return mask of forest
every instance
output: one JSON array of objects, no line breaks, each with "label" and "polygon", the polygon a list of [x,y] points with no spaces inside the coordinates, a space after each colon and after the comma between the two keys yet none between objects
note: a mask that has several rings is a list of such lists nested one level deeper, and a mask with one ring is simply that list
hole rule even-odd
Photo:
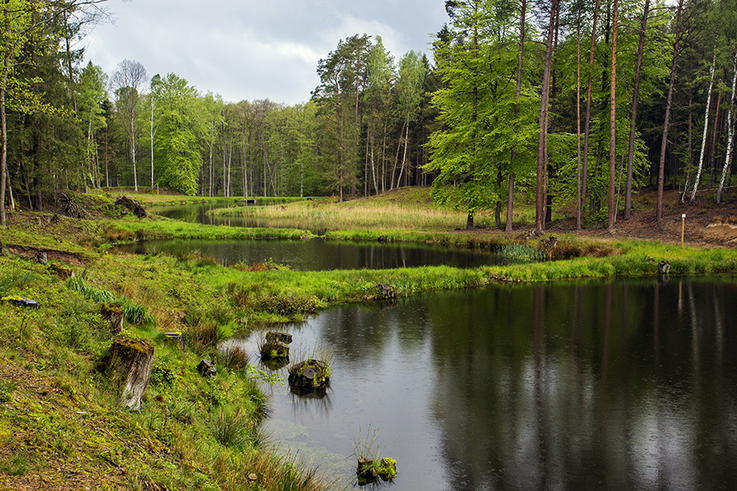
[{"label": "forest", "polygon": [[4,228],[8,209],[52,209],[60,193],[112,187],[149,192],[169,190],[199,196],[336,196],[341,200],[381,193],[402,186],[433,186],[433,200],[465,211],[469,229],[477,213],[492,213],[497,226],[511,230],[514,206],[535,202],[535,227],[542,231],[555,210],[566,210],[577,218],[578,228],[630,218],[633,190],[657,190],[653,219],[663,217],[663,189],[678,189],[684,202],[693,202],[701,191],[719,203],[730,188],[733,152],[735,89],[737,82],[737,0],[493,0],[445,1],[448,22],[433,38],[432,60],[417,50],[397,55],[387,52],[380,37],[362,33],[343,39],[315,66],[320,82],[304,103],[290,106],[266,100],[232,102],[192,86],[181,74],[158,74],[134,60],[122,60],[112,73],[106,73],[76,47],[95,23],[105,21],[105,0],[7,0],[2,3],[0,90],[0,221]]}]

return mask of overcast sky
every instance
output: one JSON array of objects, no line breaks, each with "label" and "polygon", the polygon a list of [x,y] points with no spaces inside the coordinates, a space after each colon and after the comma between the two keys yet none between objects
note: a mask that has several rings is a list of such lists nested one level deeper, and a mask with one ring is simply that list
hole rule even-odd
[{"label": "overcast sky", "polygon": [[96,26],[80,43],[86,50],[85,60],[101,66],[108,76],[123,59],[139,61],[146,69],[148,75],[173,73],[185,79],[202,93],[211,92],[219,94],[227,101],[267,99],[292,105],[307,101],[319,81],[316,72],[317,62],[335,49],[340,40],[356,34],[380,35],[386,48],[396,59],[409,50],[423,51],[432,60],[430,49],[431,35],[439,31],[446,20],[443,0],[126,0],[111,0],[105,4],[113,20]]}]

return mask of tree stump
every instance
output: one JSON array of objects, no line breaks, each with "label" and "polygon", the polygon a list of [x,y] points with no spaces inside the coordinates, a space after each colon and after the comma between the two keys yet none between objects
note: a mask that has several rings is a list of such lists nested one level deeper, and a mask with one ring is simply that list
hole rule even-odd
[{"label": "tree stump", "polygon": [[371,483],[375,482],[378,476],[377,467],[374,463],[373,459],[367,458],[359,458],[357,467],[356,472],[358,484],[362,486]]},{"label": "tree stump", "polygon": [[166,343],[172,346],[177,348],[184,353],[185,347],[184,339],[181,332],[177,331],[173,331],[171,332],[165,332],[165,339]]},{"label": "tree stump", "polygon": [[105,303],[101,308],[101,314],[103,319],[108,321],[110,326],[111,332],[114,334],[118,334],[122,331],[123,327],[124,314],[122,307],[119,303]]},{"label": "tree stump", "polygon": [[149,382],[154,355],[154,348],[151,343],[145,340],[125,338],[118,338],[113,341],[112,346],[101,362],[103,371],[118,388],[122,387],[121,404],[130,409],[138,410]]},{"label": "tree stump", "polygon": [[216,367],[214,363],[208,360],[202,360],[196,368],[198,372],[201,376],[205,378],[209,378],[217,375],[217,371]]},{"label": "tree stump", "polygon": [[293,366],[289,371],[289,383],[291,387],[318,389],[326,387],[329,382],[329,367],[325,362],[312,359],[308,359]]},{"label": "tree stump", "polygon": [[260,350],[262,361],[289,359],[290,349],[288,345],[279,341],[271,341],[263,344]]},{"label": "tree stump", "polygon": [[396,289],[392,286],[386,283],[379,283],[376,287],[378,291],[377,299],[386,301],[387,300],[392,300],[397,297],[397,293]]},{"label": "tree stump", "polygon": [[268,331],[265,336],[267,343],[270,342],[277,341],[282,343],[289,344],[292,342],[292,335],[284,332]]},{"label": "tree stump", "polygon": [[130,198],[126,196],[121,196],[115,201],[115,205],[121,206],[135,214],[139,218],[144,218],[148,215],[145,210],[141,204],[137,201]]}]

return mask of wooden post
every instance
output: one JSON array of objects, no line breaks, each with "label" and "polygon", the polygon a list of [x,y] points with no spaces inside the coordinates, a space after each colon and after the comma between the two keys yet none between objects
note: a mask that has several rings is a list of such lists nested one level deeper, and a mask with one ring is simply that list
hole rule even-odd
[{"label": "wooden post", "polygon": [[685,227],[685,223],[686,213],[682,214],[682,229],[681,244],[682,249],[684,245]]}]

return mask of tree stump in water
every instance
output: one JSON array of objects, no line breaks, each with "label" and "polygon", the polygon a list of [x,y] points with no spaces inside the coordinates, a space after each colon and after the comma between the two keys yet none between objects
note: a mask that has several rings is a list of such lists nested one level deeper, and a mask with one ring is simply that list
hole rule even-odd
[{"label": "tree stump in water", "polygon": [[393,300],[397,297],[397,293],[396,289],[392,286],[386,283],[379,283],[376,287],[378,291],[377,299],[382,301]]},{"label": "tree stump in water", "polygon": [[113,343],[108,353],[101,362],[103,372],[108,376],[117,387],[122,388],[121,404],[128,408],[137,411],[140,407],[142,398],[147,388],[150,378],[154,355],[154,348],[151,343],[145,340],[125,338],[116,338]]},{"label": "tree stump in water", "polygon": [[262,360],[266,361],[284,359],[289,359],[290,349],[288,345],[279,341],[268,341],[261,346],[260,351]]},{"label": "tree stump in water", "polygon": [[113,334],[117,334],[121,332],[123,328],[124,313],[120,304],[118,303],[105,303],[101,308],[101,314],[103,319],[108,321],[110,326],[111,331]]},{"label": "tree stump in water", "polygon": [[265,336],[266,341],[269,342],[277,341],[282,343],[289,344],[292,342],[292,335],[287,333],[274,331],[268,331]]},{"label": "tree stump in water", "polygon": [[318,389],[326,387],[329,382],[329,367],[325,362],[312,359],[308,359],[293,366],[289,371],[289,376],[288,380],[291,387]]}]

